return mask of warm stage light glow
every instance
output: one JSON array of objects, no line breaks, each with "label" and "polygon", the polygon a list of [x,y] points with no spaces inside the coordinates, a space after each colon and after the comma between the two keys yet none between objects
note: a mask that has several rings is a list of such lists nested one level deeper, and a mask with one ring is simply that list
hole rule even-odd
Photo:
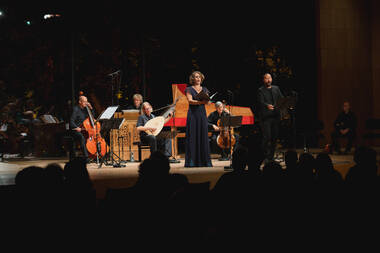
[{"label": "warm stage light glow", "polygon": [[44,19],[47,19],[55,17],[60,17],[60,14],[45,14],[44,17]]}]

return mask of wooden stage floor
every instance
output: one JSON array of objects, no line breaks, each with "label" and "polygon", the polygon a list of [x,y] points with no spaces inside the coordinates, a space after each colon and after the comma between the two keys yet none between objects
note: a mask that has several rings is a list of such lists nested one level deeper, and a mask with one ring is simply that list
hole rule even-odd
[{"label": "wooden stage floor", "polygon": [[[93,163],[88,164],[88,170],[95,187],[98,199],[103,199],[108,188],[122,188],[129,187],[135,184],[138,176],[138,162],[124,162],[125,167],[115,167],[103,164],[99,169],[99,164]],[[210,189],[212,189],[219,178],[222,174],[226,173],[225,166],[230,165],[230,161],[218,161],[216,158],[212,159],[213,167],[184,168],[184,158],[179,159],[180,163],[175,163],[171,164],[171,173],[179,173],[184,174],[187,176],[190,183],[197,183],[210,181]],[[14,184],[14,179],[18,171],[28,166],[39,166],[44,167],[51,163],[57,163],[63,167],[68,160],[66,157],[48,158],[9,158],[0,163],[0,185],[10,185]],[[353,159],[353,155],[331,155],[335,168],[344,177],[350,167],[354,165]],[[311,150],[312,154],[317,154],[320,150]],[[297,150],[299,154],[303,151],[301,150]]]}]

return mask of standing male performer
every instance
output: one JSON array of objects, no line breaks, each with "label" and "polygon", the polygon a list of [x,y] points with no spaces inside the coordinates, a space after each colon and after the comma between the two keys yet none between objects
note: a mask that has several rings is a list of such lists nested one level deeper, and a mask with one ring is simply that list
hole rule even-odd
[{"label": "standing male performer", "polygon": [[278,137],[280,117],[280,112],[276,106],[277,100],[283,97],[283,96],[278,86],[272,85],[272,79],[271,74],[265,73],[263,76],[263,84],[258,90],[258,114],[261,128],[262,132],[262,146],[265,156],[264,164],[269,162],[273,160],[276,146],[276,142]]}]

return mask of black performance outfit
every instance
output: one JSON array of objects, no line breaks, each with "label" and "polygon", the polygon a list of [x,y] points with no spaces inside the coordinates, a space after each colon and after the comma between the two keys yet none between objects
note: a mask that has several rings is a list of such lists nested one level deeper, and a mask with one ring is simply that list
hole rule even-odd
[{"label": "black performance outfit", "polygon": [[[157,136],[152,135],[148,135],[145,131],[140,131],[140,139],[142,143],[150,146],[150,150],[151,154],[157,150],[161,150],[168,158],[172,156],[171,147],[171,139],[169,138],[164,138],[158,139]],[[138,121],[137,122],[136,127],[143,126],[150,120],[156,117],[152,114],[150,114],[149,118],[147,115],[143,114],[138,117]]]},{"label": "black performance outfit", "polygon": [[[186,129],[185,162],[185,167],[212,167],[210,155],[210,145],[208,135],[208,120],[204,104],[198,105],[193,105],[189,104],[189,109],[187,113]],[[196,99],[197,91],[191,86],[190,86],[185,89],[185,94],[190,93],[195,101]],[[210,93],[206,87],[202,87],[202,90],[207,93]]]},{"label": "black performance outfit", "polygon": [[[74,106],[69,125],[70,125],[71,134],[76,141],[77,139],[80,143],[80,146],[83,153],[83,155],[87,160],[88,156],[88,152],[86,146],[86,139],[81,132],[77,132],[76,130],[72,130],[74,129],[81,126],[84,120],[89,117],[88,113],[86,108],[81,108],[81,107],[77,105],[75,106]],[[95,117],[94,110],[91,111]]]},{"label": "black performance outfit", "polygon": [[139,110],[140,111],[142,107],[142,105],[141,103],[139,107],[137,107],[133,104],[130,105],[129,105],[125,108],[128,110]]},{"label": "black performance outfit", "polygon": [[[280,112],[276,108],[276,103],[278,99],[283,97],[283,96],[278,86],[272,85],[271,88],[268,88],[264,85],[258,89],[258,114],[260,122],[262,133],[262,147],[267,161],[273,160],[275,149],[279,131],[280,116]],[[274,105],[275,109],[271,110],[267,107],[269,104]]]},{"label": "black performance outfit", "polygon": [[[217,145],[217,138],[220,132],[221,131],[215,131],[213,127],[213,125],[217,125],[218,120],[222,117],[225,117],[229,115],[228,113],[224,111],[220,114],[215,109],[215,111],[209,114],[208,118],[209,130],[212,131],[212,135],[210,139],[211,143],[211,148],[214,152],[218,152],[221,156],[222,159],[227,159],[230,152],[230,149],[223,149]],[[235,134],[232,135],[234,136],[236,141],[235,144],[233,148],[235,149],[235,148],[238,144],[238,136]]]},{"label": "black performance outfit", "polygon": [[[339,153],[340,153],[340,147],[339,138],[342,137],[347,138],[348,141],[345,150],[346,153],[350,151],[352,147],[353,142],[356,136],[356,131],[357,121],[356,117],[353,112],[349,111],[346,114],[343,110],[341,113],[339,113],[335,121],[334,120],[334,125],[335,129],[331,136],[332,138],[332,146],[333,150]],[[350,129],[347,133],[343,135],[340,131],[340,130],[344,130],[342,129]]]}]

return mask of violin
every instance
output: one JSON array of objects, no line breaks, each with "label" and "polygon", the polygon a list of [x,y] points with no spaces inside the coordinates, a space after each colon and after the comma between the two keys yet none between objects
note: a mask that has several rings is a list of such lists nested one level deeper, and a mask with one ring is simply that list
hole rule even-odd
[{"label": "violin", "polygon": [[90,110],[87,105],[85,107],[87,110],[89,117],[84,120],[82,124],[87,137],[86,143],[86,147],[88,151],[89,155],[89,157],[93,158],[101,156],[105,156],[107,147],[107,145],[103,137],[100,135],[101,127],[100,123],[95,120]]}]

